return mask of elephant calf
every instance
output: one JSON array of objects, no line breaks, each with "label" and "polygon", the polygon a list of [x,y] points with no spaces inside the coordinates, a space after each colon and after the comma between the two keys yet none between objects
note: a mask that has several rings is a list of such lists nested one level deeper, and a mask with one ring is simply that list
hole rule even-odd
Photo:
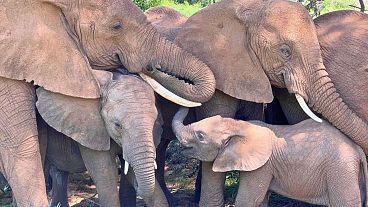
[{"label": "elephant calf", "polygon": [[175,133],[180,142],[185,146],[184,152],[189,156],[205,161],[214,161],[212,171],[221,172],[236,170],[241,170],[239,191],[236,200],[236,206],[258,206],[262,204],[266,206],[268,202],[267,194],[271,191],[296,199],[314,204],[332,206],[366,206],[367,188],[367,165],[365,155],[360,147],[355,144],[337,129],[326,122],[318,123],[310,119],[295,125],[284,126],[270,125],[257,121],[248,122],[214,116],[185,126],[182,122],[187,114],[187,109],[182,108],[174,117],[172,124]]}]

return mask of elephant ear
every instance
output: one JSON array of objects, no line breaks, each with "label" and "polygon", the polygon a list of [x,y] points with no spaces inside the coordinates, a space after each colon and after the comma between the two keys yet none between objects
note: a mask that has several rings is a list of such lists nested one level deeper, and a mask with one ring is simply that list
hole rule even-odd
[{"label": "elephant ear", "polygon": [[35,103],[40,114],[45,121],[45,122],[58,131],[70,137],[82,145],[94,150],[109,150],[110,146],[110,137],[107,132],[102,118],[100,114],[99,99],[86,99],[68,96],[48,91],[40,87],[37,90],[38,101]]},{"label": "elephant ear", "polygon": [[12,79],[28,81],[43,87],[47,90],[75,97],[90,98],[99,98],[99,86],[93,75],[88,61],[77,42],[77,38],[73,38],[73,34],[69,30],[66,22],[60,8],[61,4],[56,4],[39,1],[16,1],[1,1],[0,6],[0,50],[2,53],[0,56],[0,76]]},{"label": "elephant ear", "polygon": [[250,59],[253,53],[247,46],[249,40],[246,33],[246,24],[238,18],[235,2],[224,1],[209,6],[189,18],[174,41],[178,44],[178,45],[198,57],[210,67],[216,78],[216,88],[231,96],[244,100],[260,103],[268,103],[272,101],[273,97],[270,83],[257,58]]},{"label": "elephant ear", "polygon": [[269,159],[272,153],[272,139],[275,135],[268,128],[252,125],[246,128],[244,133],[240,133],[229,138],[228,142],[223,146],[215,160],[213,166],[213,172],[223,172],[235,170],[244,171],[250,171],[255,170],[263,166]]}]

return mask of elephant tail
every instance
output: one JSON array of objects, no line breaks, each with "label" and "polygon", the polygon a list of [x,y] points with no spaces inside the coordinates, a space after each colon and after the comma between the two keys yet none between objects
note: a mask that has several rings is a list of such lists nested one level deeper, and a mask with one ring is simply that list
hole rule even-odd
[{"label": "elephant tail", "polygon": [[360,163],[359,177],[359,181],[361,196],[362,205],[363,207],[367,207],[367,199],[368,195],[367,188],[368,190],[368,185],[367,178],[368,180],[367,163],[366,156],[363,150],[359,147]]}]

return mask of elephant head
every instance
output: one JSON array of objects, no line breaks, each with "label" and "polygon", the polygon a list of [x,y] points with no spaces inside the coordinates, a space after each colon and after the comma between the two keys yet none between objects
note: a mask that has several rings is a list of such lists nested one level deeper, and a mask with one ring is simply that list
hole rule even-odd
[{"label": "elephant head", "polygon": [[368,150],[368,140],[366,136],[368,132],[368,124],[361,119],[348,107],[337,92],[324,66],[315,26],[312,19],[307,11],[301,4],[284,0],[225,0],[215,4],[211,5],[189,18],[174,41],[181,47],[199,57],[209,65],[216,78],[216,88],[231,96],[248,101],[262,103],[269,103],[273,99],[271,84],[278,87],[286,88],[297,97],[299,103],[307,114],[318,122],[323,121],[315,116],[307,106],[311,107],[356,142],[360,146]]},{"label": "elephant head", "polygon": [[[146,79],[158,92],[168,98],[176,96],[179,104],[194,106],[198,104],[192,102],[204,102],[210,98],[214,91],[215,84],[213,75],[208,66],[187,52],[177,46],[158,33],[154,27],[150,24],[142,11],[130,0],[101,0],[81,1],[59,0],[39,0],[31,1],[15,0],[15,1],[0,1],[0,49],[3,53],[0,57],[0,76],[13,79],[31,81],[51,91],[71,96],[85,98],[99,98],[99,86],[91,72],[91,68],[107,70],[123,66],[131,73],[138,73]],[[164,90],[165,86],[169,91]]]},{"label": "elephant head", "polygon": [[36,104],[40,114],[49,125],[59,130],[63,133],[78,140],[81,144],[90,143],[95,149],[102,150],[107,150],[106,146],[110,146],[110,137],[122,147],[124,160],[132,166],[136,176],[138,185],[138,194],[142,196],[145,200],[150,198],[153,195],[155,183],[155,150],[160,141],[162,129],[158,117],[158,112],[155,105],[155,97],[153,89],[138,76],[132,75],[123,75],[115,72],[113,77],[110,72],[100,71],[96,71],[95,75],[98,79],[102,89],[101,99],[87,99],[72,97],[50,92],[42,88],[37,89],[38,100]]},{"label": "elephant head", "polygon": [[177,11],[171,8],[160,6],[156,7],[153,7],[145,11],[145,15],[147,16],[147,20],[152,23],[152,24],[158,31],[160,33],[165,36],[168,40],[173,41],[179,32],[183,24],[187,21],[188,17],[185,16],[181,14]]},{"label": "elephant head", "polygon": [[212,170],[216,172],[223,172],[235,170],[250,171],[257,169],[265,164],[269,159],[272,153],[273,140],[276,138],[275,134],[269,129],[249,122],[239,121],[229,118],[224,118],[220,116],[213,116],[185,126],[183,121],[188,112],[188,108],[181,108],[176,114],[172,122],[172,126],[175,134],[178,139],[185,147],[183,153],[191,157],[204,161],[210,162],[214,161]]}]

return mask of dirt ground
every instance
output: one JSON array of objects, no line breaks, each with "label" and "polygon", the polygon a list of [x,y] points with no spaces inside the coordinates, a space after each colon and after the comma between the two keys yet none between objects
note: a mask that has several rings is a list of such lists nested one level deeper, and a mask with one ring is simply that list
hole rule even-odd
[{"label": "dirt ground", "polygon": [[[177,206],[184,207],[194,207],[199,206],[194,202],[195,180],[198,171],[198,166],[199,162],[196,160],[186,158],[181,154],[180,145],[176,142],[172,142],[168,148],[165,170],[165,178],[169,189],[177,200]],[[96,192],[96,188],[88,173],[79,173],[77,174],[70,174],[69,179],[68,194],[70,206],[77,207],[98,207],[98,196]],[[227,180],[225,185],[226,207],[234,206],[233,204],[235,198],[238,180],[235,173],[231,173],[226,176]],[[274,207],[318,207],[315,206],[287,199],[276,194],[272,194],[270,201],[269,206]],[[0,195],[0,207],[10,207],[12,199],[10,193]],[[137,197],[137,206],[145,206],[143,201]]]}]

